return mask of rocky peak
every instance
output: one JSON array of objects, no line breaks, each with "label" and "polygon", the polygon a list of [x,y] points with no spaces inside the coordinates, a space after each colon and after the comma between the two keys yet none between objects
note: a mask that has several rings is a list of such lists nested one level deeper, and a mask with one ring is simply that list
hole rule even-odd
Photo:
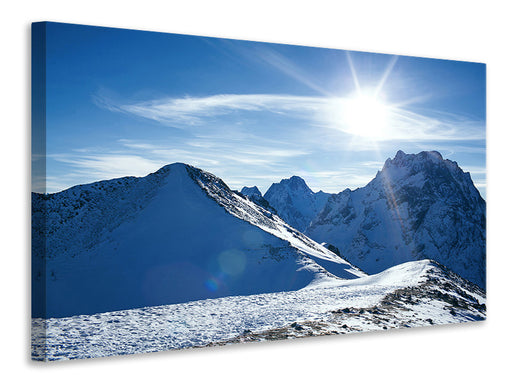
[{"label": "rocky peak", "polygon": [[297,176],[293,176],[289,178],[281,180],[281,181],[278,185],[284,187],[293,191],[298,191],[306,193],[312,193],[311,189],[307,186],[306,182],[301,177]]},{"label": "rocky peak", "polygon": [[262,197],[262,195],[260,191],[257,186],[249,187],[245,187],[245,186],[241,189],[241,193],[246,196],[249,197]]},{"label": "rocky peak", "polygon": [[315,193],[309,188],[304,180],[297,176],[293,176],[288,179],[284,179],[279,182],[272,185],[265,194],[264,197],[277,212],[279,216],[292,226],[300,231],[305,230],[311,221],[323,208],[330,194],[319,191]]},{"label": "rocky peak", "polygon": [[334,244],[347,259],[367,272],[374,273],[405,261],[427,258],[436,260],[481,287],[485,287],[485,249],[486,205],[472,181],[469,173],[463,171],[456,162],[443,158],[439,152],[427,151],[416,154],[406,154],[399,150],[395,157],[387,160],[383,168],[367,186],[333,196],[319,215],[313,219],[305,233],[314,240]]},{"label": "rocky peak", "polygon": [[440,167],[446,168],[453,172],[461,170],[456,162],[447,159],[443,159],[442,155],[436,151],[423,151],[416,154],[405,154],[403,151],[399,150],[393,159],[389,158],[386,161],[381,172],[392,170],[390,169],[398,169],[409,170],[409,174],[413,174],[422,171],[431,170]]}]

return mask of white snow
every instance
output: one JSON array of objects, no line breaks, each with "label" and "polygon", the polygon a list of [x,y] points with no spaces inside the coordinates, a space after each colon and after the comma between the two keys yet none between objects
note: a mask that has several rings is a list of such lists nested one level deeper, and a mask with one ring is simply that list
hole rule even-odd
[{"label": "white snow", "polygon": [[[429,261],[425,260],[400,265],[376,275],[352,280],[324,279],[300,290],[243,296],[234,296],[161,306],[62,318],[33,319],[33,326],[36,331],[33,335],[33,354],[35,358],[62,359],[83,358],[157,351],[201,346],[234,338],[248,331],[255,333],[287,326],[295,322],[316,321],[329,322],[332,316],[331,311],[347,308],[367,308],[377,305],[385,295],[401,288],[416,286],[425,280],[427,272],[437,269]],[[428,318],[439,324],[462,320],[449,314],[444,307],[434,302],[425,302],[403,313],[395,312],[393,319],[405,319],[412,325],[424,324],[418,320]],[[346,323],[361,330],[381,329],[363,317],[353,317]],[[39,344],[42,336],[46,330],[46,345]],[[339,329],[339,325],[333,323],[331,329]]]}]

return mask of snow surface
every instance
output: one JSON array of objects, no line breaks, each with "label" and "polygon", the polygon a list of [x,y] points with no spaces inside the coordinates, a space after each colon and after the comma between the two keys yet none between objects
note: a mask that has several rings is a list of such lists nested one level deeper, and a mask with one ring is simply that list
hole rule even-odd
[{"label": "snow surface", "polygon": [[[344,281],[333,278],[316,281],[305,288],[294,291],[269,293],[244,296],[234,296],[161,306],[62,318],[33,319],[33,358],[38,359],[72,359],[158,351],[212,345],[240,339],[244,335],[260,335],[253,340],[265,340],[274,329],[287,329],[288,337],[299,337],[316,334],[343,333],[348,330],[357,331],[387,329],[382,324],[389,326],[409,326],[446,323],[483,319],[482,314],[475,311],[457,309],[457,313],[448,311],[446,302],[423,299],[415,305],[407,304],[407,308],[394,307],[388,314],[382,309],[377,316],[371,312],[354,312],[354,308],[371,308],[379,305],[386,296],[398,290],[410,287],[420,287],[432,276],[442,283],[450,282],[467,287],[467,283],[453,280],[455,275],[450,274],[428,260],[424,260],[396,266],[377,275]],[[470,289],[469,301],[482,304],[486,297],[477,289]],[[301,334],[299,330],[305,328],[311,331]],[[347,308],[354,313],[345,316]],[[315,327],[306,328],[313,323]],[[42,337],[46,331],[46,339]]]}]

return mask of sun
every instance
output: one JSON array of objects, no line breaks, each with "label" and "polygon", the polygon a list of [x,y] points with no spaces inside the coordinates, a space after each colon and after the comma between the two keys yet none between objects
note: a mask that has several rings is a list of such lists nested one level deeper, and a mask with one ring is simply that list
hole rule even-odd
[{"label": "sun", "polygon": [[390,115],[390,108],[384,101],[370,93],[358,93],[352,97],[343,100],[343,113],[342,117],[345,128],[352,134],[368,138],[372,138],[376,140],[384,138],[389,125]]}]

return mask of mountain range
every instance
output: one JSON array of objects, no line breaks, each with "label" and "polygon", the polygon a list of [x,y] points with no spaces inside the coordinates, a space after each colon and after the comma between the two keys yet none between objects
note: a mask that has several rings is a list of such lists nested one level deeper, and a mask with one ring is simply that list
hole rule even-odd
[{"label": "mountain range", "polygon": [[312,239],[326,245],[354,265],[371,274],[377,273],[404,262],[425,259],[435,260],[463,277],[484,288],[486,283],[485,275],[486,253],[486,204],[471,180],[470,174],[462,170],[456,162],[445,159],[436,151],[427,151],[409,155],[399,150],[395,157],[386,161],[382,169],[366,186],[353,190],[348,189],[336,194],[328,194],[321,191],[314,193],[299,176],[294,176],[272,185],[263,197],[275,210],[280,217]]},{"label": "mountain range", "polygon": [[435,151],[410,155],[399,151],[365,187],[331,194],[312,191],[298,175],[273,184],[263,196],[257,187],[244,187],[240,192],[230,189],[219,177],[189,165],[174,162],[145,177],[127,177],[76,186],[55,194],[32,194],[32,358],[39,360],[70,359],[224,344],[481,320],[486,318],[485,293],[485,203],[472,183],[470,175]]},{"label": "mountain range", "polygon": [[474,186],[469,175],[461,170],[454,161],[444,160],[438,152],[422,152],[416,155],[407,155],[399,151],[394,159],[388,159],[383,168],[367,186],[334,194],[312,191],[301,178],[295,176],[272,185],[263,197],[256,187],[233,191],[222,180],[207,172],[183,163],[171,164],[145,177],[128,177],[76,186],[56,194],[32,194],[32,301],[33,317],[61,317],[178,303],[237,295],[250,295],[301,289],[327,279],[356,279],[408,261],[431,259],[485,289],[485,203]]}]

